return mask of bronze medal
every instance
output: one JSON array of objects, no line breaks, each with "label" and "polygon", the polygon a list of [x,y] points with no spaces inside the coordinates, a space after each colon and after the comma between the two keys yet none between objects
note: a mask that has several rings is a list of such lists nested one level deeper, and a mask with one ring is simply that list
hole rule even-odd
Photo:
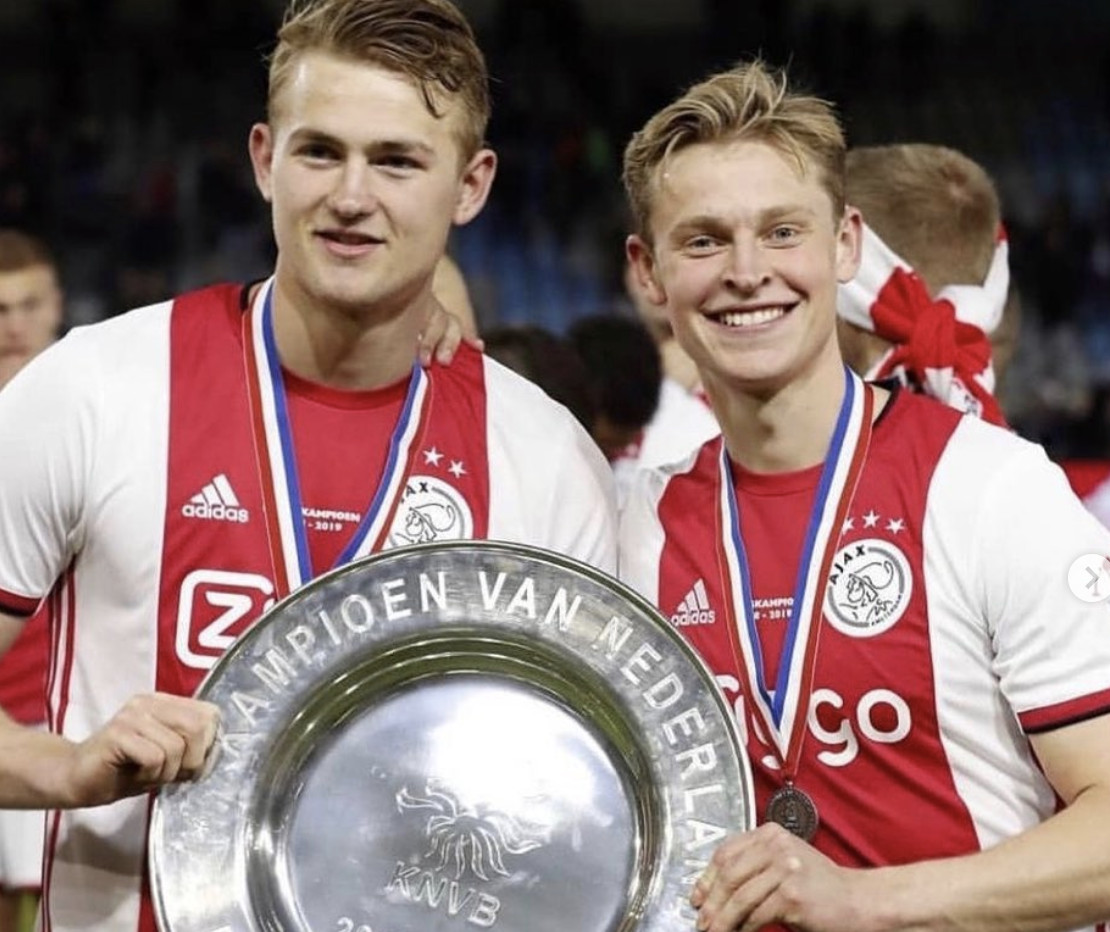
[{"label": "bronze medal", "polygon": [[775,791],[770,800],[765,813],[765,820],[779,824],[795,835],[808,842],[812,841],[819,825],[818,811],[812,799],[803,791],[789,783]]}]

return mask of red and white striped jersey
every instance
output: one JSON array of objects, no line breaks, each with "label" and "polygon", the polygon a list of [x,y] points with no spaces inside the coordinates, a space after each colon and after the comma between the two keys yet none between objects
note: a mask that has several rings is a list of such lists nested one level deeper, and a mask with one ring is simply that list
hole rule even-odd
[{"label": "red and white striped jersey", "polygon": [[[244,361],[242,287],[213,287],[73,331],[19,374],[0,396],[0,431],[6,451],[0,459],[0,611],[29,615],[61,578],[53,628],[47,709],[52,729],[79,742],[110,718],[131,695],[155,689],[190,695],[223,650],[278,596],[253,440]],[[423,413],[398,490],[386,544],[473,537],[522,542],[565,553],[604,570],[615,570],[615,509],[610,468],[575,418],[528,382],[495,362],[464,348],[451,366],[429,369]],[[149,797],[52,815],[49,824],[44,929],[155,932],[153,916],[143,889]],[[375,489],[374,465],[346,454],[336,431],[303,429],[296,422],[307,401],[290,400],[298,464],[304,476],[303,511],[314,557],[337,549],[310,539],[317,521],[325,533],[357,524],[366,502],[356,502],[349,472],[365,470],[367,495]],[[332,489],[320,478],[330,467],[343,474]],[[367,417],[368,431],[383,429]]]},{"label": "red and white striped jersey", "polygon": [[[795,783],[816,802],[821,822],[814,844],[842,865],[888,865],[978,851],[1031,827],[1054,813],[1058,801],[1034,759],[1027,735],[1110,712],[1110,616],[1106,603],[1087,604],[1069,590],[1068,569],[1081,554],[1110,554],[1110,535],[1084,509],[1041,449],[1007,432],[907,392],[897,392],[875,426],[865,464],[826,579],[812,685],[797,718],[806,728]],[[641,473],[622,515],[619,564],[622,578],[654,602],[706,659],[735,709],[751,760],[759,814],[783,780],[780,761],[745,692],[737,622],[722,551],[719,437],[673,468]],[[820,468],[779,477],[734,473],[765,681],[775,685],[780,645],[791,638],[790,611],[803,536]]]}]

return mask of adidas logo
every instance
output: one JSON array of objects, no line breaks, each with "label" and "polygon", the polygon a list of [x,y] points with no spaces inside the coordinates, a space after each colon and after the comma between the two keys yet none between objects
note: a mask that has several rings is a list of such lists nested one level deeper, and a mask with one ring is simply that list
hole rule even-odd
[{"label": "adidas logo", "polygon": [[188,518],[244,523],[249,520],[249,511],[241,506],[225,474],[219,474],[207,484],[182,507],[182,514]]},{"label": "adidas logo", "polygon": [[704,580],[698,579],[670,619],[672,624],[678,627],[701,625],[710,625],[715,623],[715,611],[710,608],[706,591]]}]

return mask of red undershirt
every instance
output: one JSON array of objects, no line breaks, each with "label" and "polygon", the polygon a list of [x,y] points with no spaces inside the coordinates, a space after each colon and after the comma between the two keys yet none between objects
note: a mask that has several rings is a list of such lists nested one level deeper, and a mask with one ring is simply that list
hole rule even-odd
[{"label": "red undershirt", "polygon": [[341,390],[314,384],[283,369],[305,524],[314,573],[318,575],[333,567],[368,509],[382,476],[391,435],[404,403],[410,378],[378,390],[366,391]]},{"label": "red undershirt", "polygon": [[804,540],[823,466],[819,465],[798,471],[770,474],[752,472],[733,462],[732,471],[741,516],[740,520],[753,593],[754,617],[761,646],[768,687],[773,688],[778,673],[782,648],[789,620],[795,586]]}]

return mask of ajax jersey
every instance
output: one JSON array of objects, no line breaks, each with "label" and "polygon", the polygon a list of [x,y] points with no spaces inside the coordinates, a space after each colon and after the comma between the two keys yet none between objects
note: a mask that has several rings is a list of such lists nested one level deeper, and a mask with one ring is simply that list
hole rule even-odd
[{"label": "ajax jersey", "polygon": [[1109,535],[1082,507],[1042,450],[1013,435],[908,392],[896,392],[875,426],[860,478],[836,537],[830,571],[820,584],[821,609],[805,689],[780,696],[782,666],[798,633],[791,611],[803,535],[820,469],[771,478],[733,473],[750,572],[757,657],[743,658],[740,614],[732,599],[722,537],[720,439],[711,441],[681,465],[640,475],[621,519],[620,576],[656,604],[707,661],[732,703],[752,762],[759,815],[782,784],[785,738],[753,711],[753,689],[766,689],[761,701],[790,707],[802,736],[794,783],[814,800],[821,818],[814,844],[844,866],[896,864],[977,851],[1020,832],[1053,814],[1057,801],[1033,757],[1027,736],[1110,711],[1110,639],[1105,636],[1105,606],[1085,604],[1068,591],[1067,568],[1080,553],[1110,553]]},{"label": "ajax jersey", "polygon": [[[53,729],[79,742],[108,720],[130,696],[155,689],[190,695],[230,643],[294,584],[366,552],[423,541],[489,537],[547,547],[610,571],[615,569],[615,512],[610,468],[574,417],[512,371],[464,347],[451,366],[413,372],[420,395],[399,437],[397,413],[412,395],[404,385],[397,397],[363,398],[324,426],[305,421],[311,399],[294,384],[288,398],[251,379],[246,308],[241,286],[216,286],[88,327],[77,328],[29,365],[0,397],[0,435],[17,438],[15,455],[0,457],[0,610],[28,616],[54,586],[51,663],[48,677],[48,721]],[[155,932],[150,902],[143,895],[148,798],[50,815],[43,927],[55,931],[95,928],[106,932]],[[379,500],[376,529],[360,547],[344,547],[363,527],[382,474],[391,482]],[[295,468],[282,473],[281,445],[271,443],[271,430],[295,444]],[[273,494],[282,480],[303,496]],[[257,454],[269,444],[278,450],[267,462]]]}]

